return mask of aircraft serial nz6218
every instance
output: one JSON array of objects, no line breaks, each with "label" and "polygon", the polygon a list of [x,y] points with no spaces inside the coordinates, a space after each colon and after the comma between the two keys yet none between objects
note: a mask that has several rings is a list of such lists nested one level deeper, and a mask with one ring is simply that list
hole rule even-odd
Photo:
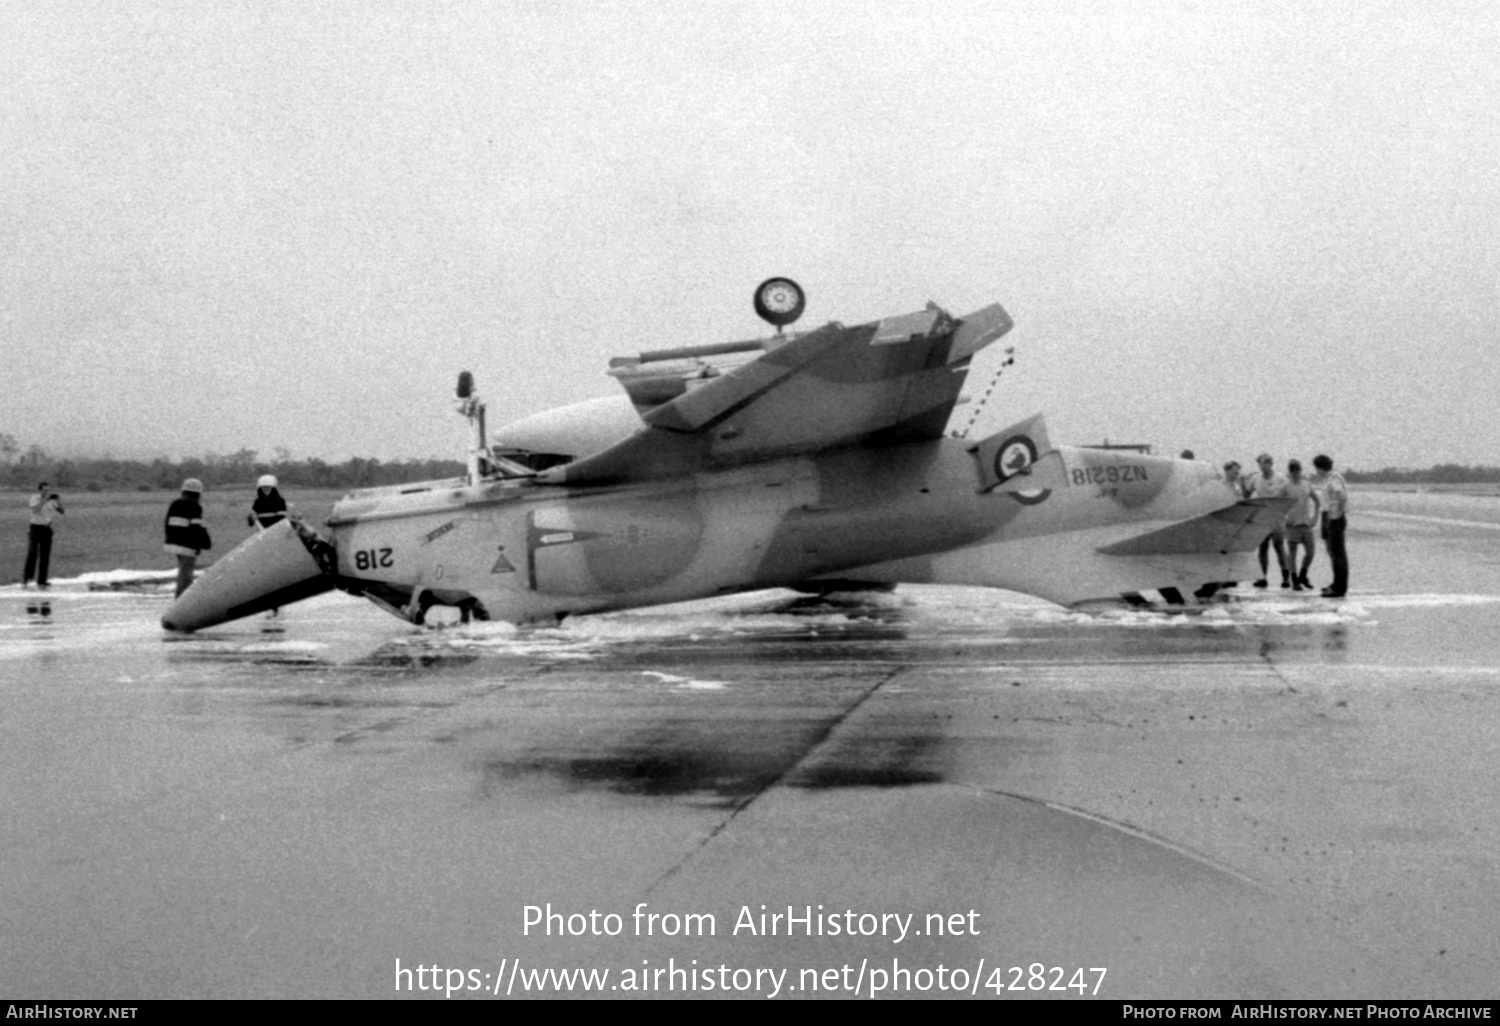
[{"label": "aircraft serial nz6218", "polygon": [[758,287],[754,306],[777,330],[765,339],[645,352],[610,363],[626,395],[580,403],[520,420],[486,437],[484,407],[467,372],[459,378],[459,408],[471,421],[473,439],[465,478],[351,492],[334,506],[326,536],[293,519],[256,535],[209,568],[165,613],[163,625],[174,630],[197,630],[339,587],[419,624],[433,605],[457,606],[465,617],[552,624],[565,616],[777,587],[826,592],[933,582],[1005,588],[1069,605],[1098,601],[1191,603],[1244,576],[1256,546],[1283,516],[1287,500],[1240,500],[1210,464],[1111,450],[1052,446],[1040,414],[976,442],[944,435],[973,357],[1012,328],[1012,320],[997,304],[956,319],[938,306],[849,328],[837,322],[803,333],[784,332],[806,305],[799,286],[780,277]]}]

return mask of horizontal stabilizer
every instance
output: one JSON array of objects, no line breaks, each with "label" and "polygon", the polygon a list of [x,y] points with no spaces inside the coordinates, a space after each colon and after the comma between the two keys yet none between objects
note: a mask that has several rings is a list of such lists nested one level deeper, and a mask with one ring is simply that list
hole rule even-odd
[{"label": "horizontal stabilizer", "polygon": [[1130,556],[1244,552],[1256,548],[1266,536],[1283,522],[1285,514],[1295,500],[1283,498],[1243,500],[1215,511],[1101,547],[1096,551],[1107,555]]}]

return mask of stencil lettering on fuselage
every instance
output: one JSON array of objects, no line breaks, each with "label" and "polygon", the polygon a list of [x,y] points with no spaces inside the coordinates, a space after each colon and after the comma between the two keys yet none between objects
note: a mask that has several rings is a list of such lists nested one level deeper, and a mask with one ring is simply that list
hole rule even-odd
[{"label": "stencil lettering on fuselage", "polygon": [[456,519],[447,522],[430,531],[423,536],[423,544],[429,544],[439,538],[453,530],[459,525]]},{"label": "stencil lettering on fuselage", "polygon": [[1173,461],[1166,458],[1083,449],[1070,450],[1066,464],[1066,474],[1071,485],[1098,499],[1104,499],[1126,509],[1137,509],[1148,505],[1163,493],[1174,472]]}]

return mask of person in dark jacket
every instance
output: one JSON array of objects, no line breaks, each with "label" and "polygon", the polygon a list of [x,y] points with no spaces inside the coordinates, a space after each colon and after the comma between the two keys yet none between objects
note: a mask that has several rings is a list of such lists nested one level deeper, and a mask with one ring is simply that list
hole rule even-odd
[{"label": "person in dark jacket", "polygon": [[285,519],[287,512],[287,504],[277,490],[278,481],[274,475],[266,474],[259,478],[257,484],[257,494],[252,505],[252,512],[247,521],[250,525],[264,530]]},{"label": "person in dark jacket", "polygon": [[178,574],[175,594],[180,597],[192,583],[197,559],[200,553],[211,548],[211,539],[203,523],[203,514],[200,499],[203,488],[201,480],[190,478],[183,482],[181,494],[170,506],[165,521],[165,550],[175,555],[178,561]]},{"label": "person in dark jacket", "polygon": [[[252,512],[247,518],[247,522],[261,532],[286,519],[288,506],[277,490],[278,483],[275,475],[265,474],[257,480],[257,494],[252,505]],[[279,618],[279,607],[271,609],[269,619]]]}]

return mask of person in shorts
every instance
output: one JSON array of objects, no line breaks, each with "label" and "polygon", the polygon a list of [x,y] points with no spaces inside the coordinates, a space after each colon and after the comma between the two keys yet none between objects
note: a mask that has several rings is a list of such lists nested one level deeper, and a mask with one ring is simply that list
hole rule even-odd
[{"label": "person in shorts", "polygon": [[[1283,497],[1288,479],[1274,471],[1274,459],[1267,453],[1263,453],[1256,458],[1260,473],[1250,475],[1246,487],[1246,497],[1251,499]],[[1262,576],[1254,582],[1254,587],[1267,588],[1268,550],[1273,545],[1282,577],[1281,585],[1284,589],[1292,585],[1284,545],[1283,529],[1278,526],[1260,544],[1258,554]]]},{"label": "person in shorts", "polygon": [[[1302,467],[1299,460],[1293,459],[1287,463],[1288,478],[1285,493],[1294,503],[1285,516],[1283,532],[1287,563],[1293,570],[1293,591],[1313,590],[1307,574],[1316,554],[1316,543],[1314,539],[1314,526],[1318,523],[1321,500],[1315,487],[1309,479],[1302,476]],[[1304,551],[1301,567],[1296,563],[1299,545]]]}]

